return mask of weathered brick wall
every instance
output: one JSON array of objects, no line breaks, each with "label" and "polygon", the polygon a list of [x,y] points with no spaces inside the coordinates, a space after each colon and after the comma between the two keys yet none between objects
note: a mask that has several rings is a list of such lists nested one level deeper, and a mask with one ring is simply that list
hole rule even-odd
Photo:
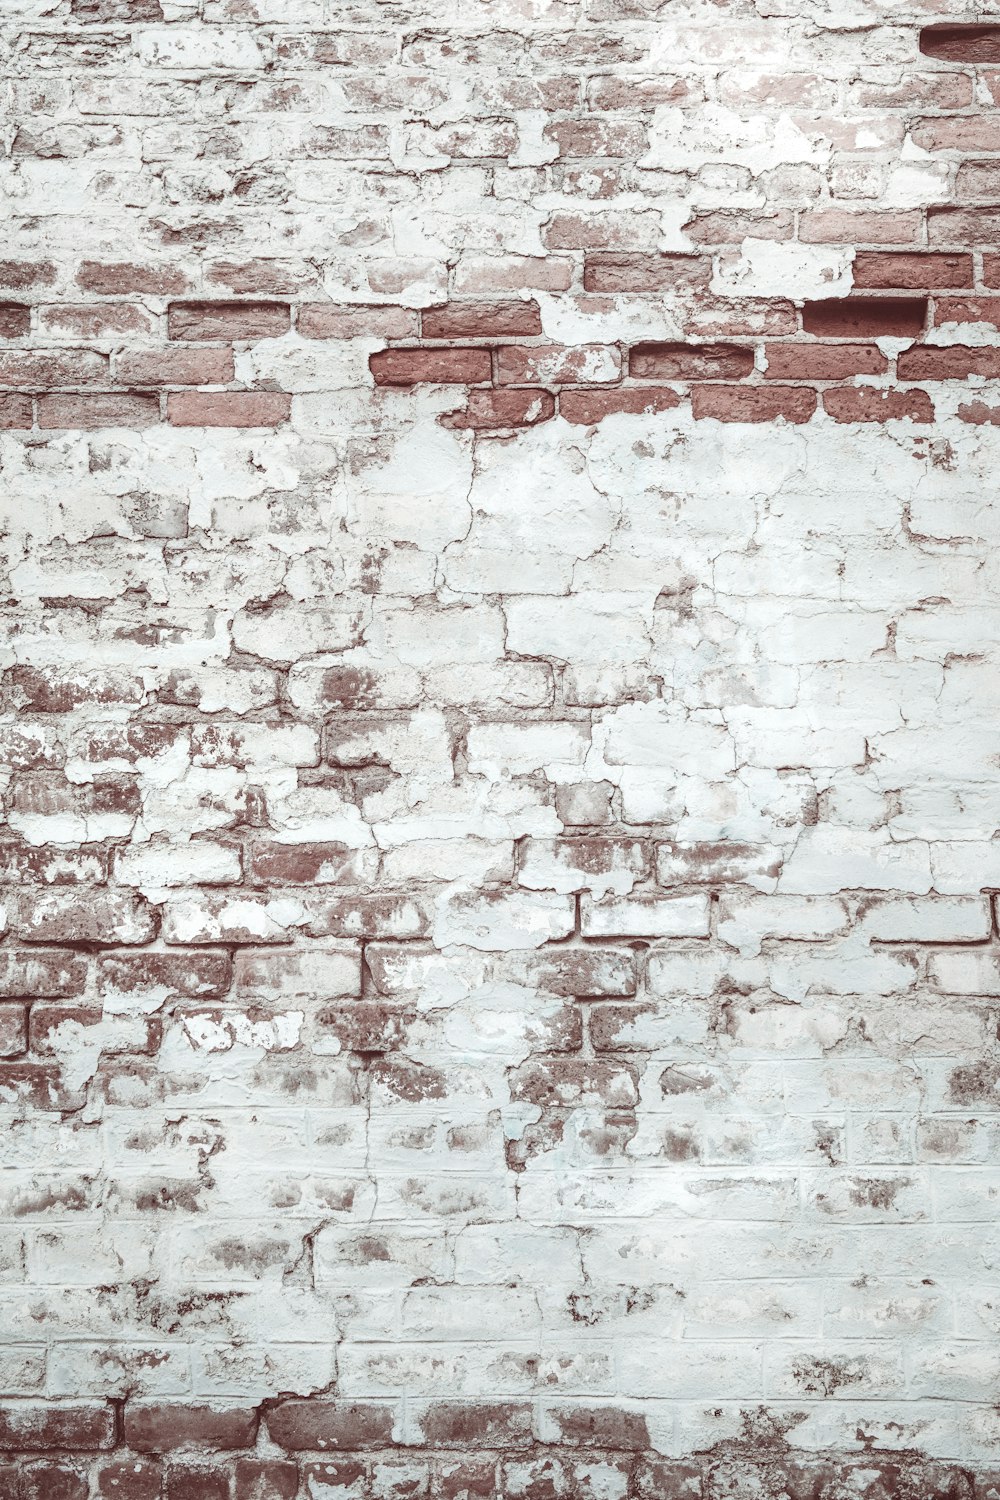
[{"label": "weathered brick wall", "polygon": [[1000,1493],[999,968],[993,892],[999,889],[1000,29],[958,1],[786,0],[8,0],[3,7],[0,492],[4,528],[0,1001],[0,1495],[3,1500],[564,1500],[995,1500]]}]

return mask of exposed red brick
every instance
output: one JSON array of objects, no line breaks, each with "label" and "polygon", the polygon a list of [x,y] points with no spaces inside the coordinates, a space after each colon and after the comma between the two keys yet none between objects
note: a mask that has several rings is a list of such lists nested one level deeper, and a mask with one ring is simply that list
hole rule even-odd
[{"label": "exposed red brick", "polygon": [[162,1453],[191,1446],[210,1452],[253,1447],[257,1430],[257,1413],[253,1408],[176,1402],[152,1402],[128,1400],[124,1409],[124,1437],[127,1444],[138,1453]]},{"label": "exposed red brick", "polygon": [[415,938],[426,936],[431,925],[426,905],[419,895],[392,892],[336,896],[311,903],[310,933],[315,936],[336,936],[366,938],[404,937]]},{"label": "exposed red brick", "polygon": [[855,289],[871,289],[892,288],[922,290],[926,289],[971,287],[973,283],[972,257],[968,254],[945,254],[925,252],[858,252],[852,268]]},{"label": "exposed red brick", "polygon": [[557,143],[560,158],[625,157],[631,159],[644,153],[649,148],[646,130],[640,122],[592,119],[584,118],[551,123],[544,128],[544,137]]},{"label": "exposed red brick", "polygon": [[608,1406],[586,1405],[549,1408],[546,1415],[559,1429],[561,1442],[568,1444],[616,1449],[637,1450],[648,1449],[650,1443],[646,1419],[641,1413]]},{"label": "exposed red brick", "polygon": [[543,1108],[576,1106],[582,1103],[613,1108],[629,1108],[635,1105],[638,1099],[635,1069],[613,1063],[559,1056],[542,1059],[533,1058],[510,1072],[511,1097]]},{"label": "exposed red brick", "polygon": [[455,273],[455,286],[459,293],[486,293],[506,291],[518,293],[526,289],[556,292],[568,289],[573,282],[574,264],[569,257],[543,256],[462,256]]},{"label": "exposed red brick", "polygon": [[168,311],[168,332],[171,339],[194,341],[229,341],[240,342],[279,337],[290,328],[290,309],[286,302],[205,302],[172,303]]},{"label": "exposed red brick", "polygon": [[887,370],[889,364],[877,345],[840,343],[825,345],[797,343],[779,344],[769,343],[765,349],[767,364],[764,373],[765,379],[806,380],[841,380],[856,374],[880,374]]},{"label": "exposed red brick", "polygon": [[75,386],[107,382],[109,373],[108,356],[94,351],[66,349],[62,350],[41,351],[0,349],[0,386],[28,387],[40,389],[64,385]]},{"label": "exposed red brick", "polygon": [[170,425],[185,427],[218,427],[257,428],[276,427],[288,420],[291,412],[291,396],[285,393],[268,391],[207,392],[179,391],[167,395],[167,419]]},{"label": "exposed red brick", "polygon": [[37,404],[37,418],[39,427],[45,429],[75,429],[84,430],[119,427],[126,428],[145,428],[160,422],[159,398],[154,394],[132,392],[127,394],[61,395],[40,395]]},{"label": "exposed red brick", "polygon": [[952,298],[935,298],[933,307],[932,322],[936,327],[950,323],[986,323],[1000,330],[1000,297],[982,297]]},{"label": "exposed red brick", "polygon": [[31,429],[33,418],[31,397],[27,395],[2,395],[0,399],[0,429]]},{"label": "exposed red brick", "polygon": [[486,1402],[439,1401],[429,1405],[416,1416],[427,1446],[477,1450],[484,1448],[501,1449],[523,1447],[531,1444],[532,1422],[532,1409],[529,1403],[508,1401]]},{"label": "exposed red brick", "polygon": [[953,117],[932,116],[913,122],[910,127],[910,135],[914,144],[926,151],[950,150],[967,153],[1000,151],[1000,124],[992,116],[974,115],[960,115]]},{"label": "exposed red brick", "polygon": [[1000,64],[1000,25],[954,24],[939,24],[922,28],[919,39],[920,53],[947,61],[979,64]]},{"label": "exposed red brick", "polygon": [[143,308],[127,303],[105,303],[49,306],[39,309],[38,318],[40,332],[46,337],[63,337],[92,340],[113,338],[140,337],[151,334],[155,329],[155,319]]},{"label": "exposed red brick", "polygon": [[555,401],[552,394],[541,389],[471,390],[463,407],[440,418],[442,425],[455,429],[488,430],[533,426],[554,417]]},{"label": "exposed red brick", "polygon": [[41,891],[21,891],[12,906],[11,919],[12,932],[23,941],[60,944],[82,942],[102,944],[145,943],[156,934],[156,920],[146,902],[130,892],[106,890],[81,893],[64,889]]},{"label": "exposed red brick", "polygon": [[678,341],[637,345],[629,353],[629,374],[634,378],[661,380],[697,380],[740,379],[752,373],[754,366],[754,354],[752,348],[722,344],[686,344]]},{"label": "exposed red brick", "polygon": [[588,292],[655,292],[680,287],[707,286],[711,275],[711,259],[707,257],[681,255],[624,253],[586,255],[584,273],[584,287]]},{"label": "exposed red brick", "polygon": [[965,379],[972,374],[992,379],[1000,377],[1000,348],[976,346],[948,345],[944,346],[918,346],[902,352],[896,362],[899,380],[938,380]]},{"label": "exposed red brick", "polygon": [[123,383],[149,386],[168,385],[199,385],[228,383],[235,377],[232,349],[207,347],[192,349],[175,348],[160,350],[118,354],[114,360],[116,379]]},{"label": "exposed red brick", "polygon": [[235,1467],[233,1500],[294,1500],[298,1492],[298,1470],[296,1464],[288,1461],[268,1459],[239,1459]]},{"label": "exposed red brick", "polygon": [[904,245],[919,240],[923,226],[922,215],[917,211],[858,212],[828,209],[810,209],[800,215],[798,239],[808,243],[883,244]]},{"label": "exposed red brick", "polygon": [[168,995],[211,998],[225,994],[231,983],[232,962],[228,953],[205,950],[183,951],[175,949],[168,952],[113,952],[100,955],[96,967],[97,994],[106,995],[113,992],[127,995],[164,989]]},{"label": "exposed red brick", "polygon": [[985,402],[979,400],[959,406],[957,413],[958,418],[973,425],[1000,425],[1000,407],[990,407]]},{"label": "exposed red brick", "polygon": [[301,337],[322,339],[375,338],[394,339],[416,337],[419,330],[419,316],[416,310],[388,305],[356,306],[318,303],[301,305],[298,310],[296,326]]},{"label": "exposed red brick", "polygon": [[[1000,207],[957,208],[933,205],[928,210],[927,234],[931,245],[975,246],[980,245],[993,246],[1000,235]],[[931,285],[967,286],[972,284],[967,280],[938,282]],[[967,258],[956,254],[952,259],[963,261]]]},{"label": "exposed red brick", "polygon": [[619,388],[608,390],[564,390],[559,395],[559,412],[564,419],[574,424],[589,425],[598,423],[608,416],[618,414],[644,415],[674,409],[682,403],[682,397],[673,389],[652,387],[640,388]]},{"label": "exposed red brick", "polygon": [[84,1470],[79,1466],[64,1462],[44,1461],[26,1464],[21,1471],[21,1492],[24,1500],[87,1500],[90,1488]]},{"label": "exposed red brick", "polygon": [[541,382],[547,384],[611,383],[618,379],[621,373],[620,354],[614,346],[586,345],[564,348],[556,345],[516,346],[501,346],[497,355],[498,378],[501,383],[512,384]]},{"label": "exposed red brick", "polygon": [[259,258],[254,260],[213,262],[205,266],[204,276],[207,284],[224,286],[235,295],[294,296],[320,285],[320,278],[315,267],[302,260],[283,260],[272,258]]},{"label": "exposed red brick", "polygon": [[867,387],[852,387],[826,390],[823,395],[823,407],[836,422],[883,422],[908,418],[918,422],[930,422],[934,420],[933,404],[928,394],[921,390],[906,391],[892,390],[888,391]]},{"label": "exposed red brick", "polygon": [[390,349],[371,355],[369,365],[376,384],[408,386],[420,383],[480,383],[491,379],[491,356],[489,350],[477,348],[457,348],[439,349],[415,348],[411,349]]},{"label": "exposed red brick", "polygon": [[109,1461],[102,1464],[97,1473],[97,1495],[100,1500],[160,1500],[161,1493],[162,1467],[158,1460],[133,1456]]},{"label": "exposed red brick", "polygon": [[870,338],[891,337],[914,338],[919,336],[925,326],[928,304],[928,298],[848,297],[804,302],[802,310],[802,324],[805,332],[827,338]]},{"label": "exposed red brick", "polygon": [[[111,1448],[114,1437],[114,1411],[105,1401],[91,1401],[64,1403],[31,1401],[13,1402],[0,1402],[0,1451],[65,1451],[80,1450],[88,1452]],[[4,1075],[10,1070],[0,1070]]]},{"label": "exposed red brick", "polygon": [[542,333],[539,303],[533,300],[485,303],[481,302],[454,302],[442,307],[424,309],[421,317],[423,338],[431,339],[491,338],[534,336]]},{"label": "exposed red brick", "polygon": [[268,1411],[265,1420],[268,1433],[273,1441],[288,1451],[379,1448],[391,1445],[395,1413],[392,1406],[382,1403],[315,1398],[286,1400]]},{"label": "exposed red brick", "polygon": [[171,1463],[166,1470],[164,1478],[164,1500],[230,1500],[229,1474],[226,1469],[201,1465]]},{"label": "exposed red brick", "polygon": [[992,254],[984,253],[982,258],[983,268],[983,281],[987,287],[1000,287],[1000,254]]},{"label": "exposed red brick", "polygon": [[5,948],[0,953],[0,996],[57,997],[82,993],[86,977],[86,962],[78,956],[64,950],[17,949]]},{"label": "exposed red brick", "polygon": [[11,339],[22,337],[29,332],[31,319],[30,308],[21,304],[11,303],[0,303],[0,338]]},{"label": "exposed red brick", "polygon": [[37,286],[45,286],[55,282],[57,274],[55,265],[51,261],[34,262],[7,260],[0,260],[0,289],[22,291]]},{"label": "exposed red brick", "polygon": [[179,295],[189,288],[187,278],[181,271],[168,265],[138,265],[129,261],[108,263],[93,261],[84,261],[77,271],[76,282],[82,289],[102,295],[117,296],[135,294],[166,297]]},{"label": "exposed red brick", "polygon": [[314,844],[257,844],[252,847],[251,860],[251,878],[254,883],[274,885],[356,884],[359,872],[359,851],[338,843]]},{"label": "exposed red brick", "polygon": [[782,241],[792,238],[794,229],[794,217],[790,210],[773,210],[756,214],[725,210],[696,213],[684,226],[683,231],[687,238],[697,244],[740,244],[746,237]]},{"label": "exposed red brick", "polygon": [[817,392],[801,387],[743,387],[705,384],[692,388],[692,410],[696,419],[712,418],[720,421],[752,423],[767,422],[781,418],[794,423],[806,423],[816,410]]}]

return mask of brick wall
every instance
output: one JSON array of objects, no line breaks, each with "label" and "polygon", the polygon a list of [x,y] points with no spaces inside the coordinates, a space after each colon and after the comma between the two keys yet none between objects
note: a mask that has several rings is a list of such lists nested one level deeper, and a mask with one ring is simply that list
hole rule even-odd
[{"label": "brick wall", "polygon": [[3,557],[0,890],[0,1498],[12,1500],[979,1500],[1000,1497],[1000,943],[1000,661],[1000,25],[953,3],[888,8],[842,0],[185,0],[10,0],[4,11],[0,386]]}]

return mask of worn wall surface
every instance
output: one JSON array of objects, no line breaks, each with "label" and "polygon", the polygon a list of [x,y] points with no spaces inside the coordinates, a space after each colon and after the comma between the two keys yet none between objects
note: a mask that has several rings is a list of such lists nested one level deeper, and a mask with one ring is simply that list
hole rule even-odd
[{"label": "worn wall surface", "polygon": [[957,1],[725,0],[5,0],[0,392],[3,819],[0,847],[0,1492],[5,1500],[464,1500],[994,1500],[1000,1491],[999,956],[991,891],[1000,888],[1000,388],[1000,30]]}]

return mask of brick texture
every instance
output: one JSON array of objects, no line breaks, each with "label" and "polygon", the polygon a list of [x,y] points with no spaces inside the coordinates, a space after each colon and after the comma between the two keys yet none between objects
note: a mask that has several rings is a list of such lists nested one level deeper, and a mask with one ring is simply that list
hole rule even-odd
[{"label": "brick texture", "polygon": [[0,1139],[0,1500],[998,1500],[1000,1396],[996,1275],[1000,1205],[1000,688],[1000,126],[1000,24],[958,5],[739,4],[731,0],[18,0],[1,8],[5,234],[0,256]]}]

